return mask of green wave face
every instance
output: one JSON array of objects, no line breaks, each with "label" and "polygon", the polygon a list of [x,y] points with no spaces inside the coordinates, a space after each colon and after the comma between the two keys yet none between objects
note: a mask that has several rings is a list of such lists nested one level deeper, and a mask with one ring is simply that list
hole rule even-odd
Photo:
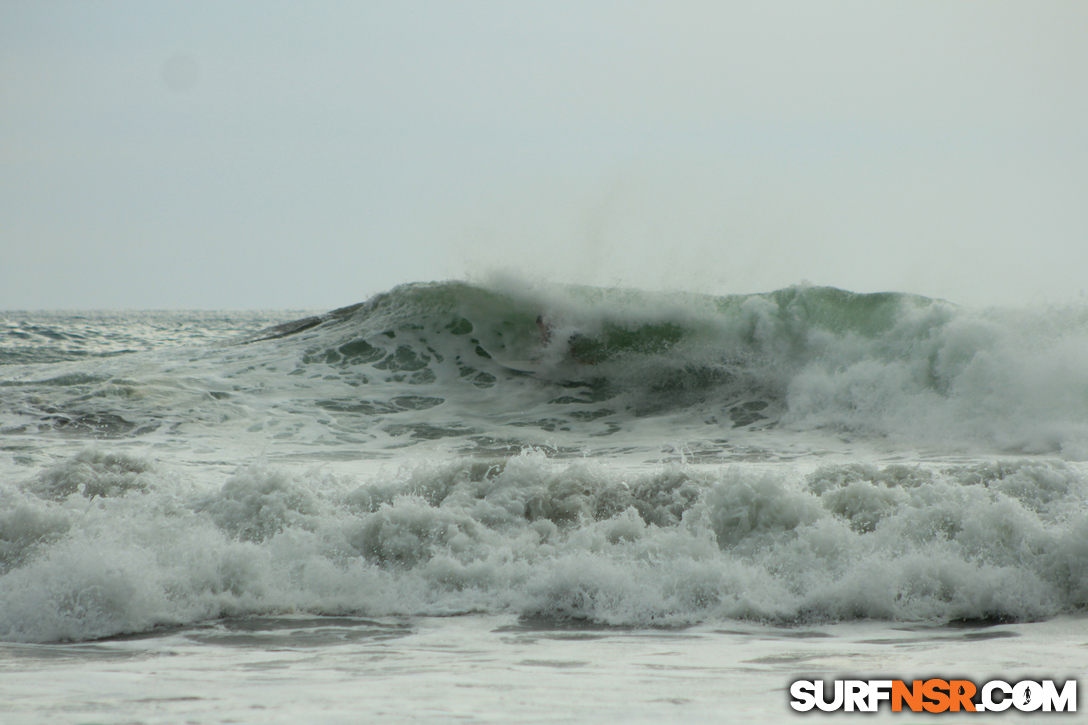
[{"label": "green wave face", "polygon": [[[335,377],[363,390],[388,409],[392,398],[419,395],[448,402],[430,412],[426,424],[459,436],[467,427],[435,422],[453,407],[449,420],[483,414],[512,426],[579,430],[592,436],[622,429],[629,418],[684,413],[691,422],[718,427],[818,429],[909,439],[968,439],[1017,450],[1072,450],[1088,428],[1088,371],[1067,361],[1088,355],[1088,326],[1081,311],[1026,313],[964,310],[942,301],[901,293],[860,294],[828,287],[798,286],[762,294],[719,296],[580,287],[490,289],[461,282],[404,285],[356,306],[335,311],[284,333],[283,345],[301,349],[294,375]],[[1058,431],[1026,440],[1015,426],[1039,429],[1056,414]],[[483,398],[471,391],[493,390]]]},{"label": "green wave face", "polygon": [[[303,330],[318,326],[331,335],[352,327],[371,347],[389,347],[380,337],[395,339],[397,334],[412,335],[426,331],[428,344],[445,345],[458,338],[466,338],[493,357],[524,358],[540,354],[558,333],[564,333],[571,363],[594,364],[631,356],[652,356],[718,345],[723,355],[759,352],[780,352],[783,347],[802,353],[813,332],[876,338],[893,330],[905,309],[921,309],[935,304],[931,299],[894,293],[860,294],[824,287],[794,287],[766,294],[718,297],[585,288],[567,288],[536,297],[491,291],[460,282],[404,285],[364,303],[329,313],[325,318],[312,318]],[[339,347],[326,349],[334,361]],[[343,357],[352,359],[355,350],[349,347]]]},{"label": "green wave face", "polygon": [[[352,394],[320,401],[321,408],[344,415],[391,415],[421,409],[419,400],[431,401],[429,415],[409,429],[415,437],[463,436],[466,428],[453,422],[468,411],[501,417],[514,427],[585,431],[594,435],[618,431],[626,418],[686,412],[720,428],[774,426],[788,411],[789,388],[796,374],[844,341],[863,355],[896,356],[896,347],[911,347],[951,314],[950,307],[911,295],[850,293],[830,288],[798,287],[765,294],[716,297],[580,287],[501,291],[456,282],[406,285],[354,306],[275,328],[256,337],[300,351],[295,376],[340,380],[352,387]],[[485,389],[517,393],[511,401],[489,394],[484,411],[471,392]],[[925,319],[902,330],[904,318],[920,315]]]},{"label": "green wave face", "polygon": [[[280,422],[279,436],[380,450],[439,438],[487,450],[513,450],[550,443],[569,431],[570,445],[637,429],[656,441],[682,428],[686,439],[729,440],[746,430],[768,433],[822,430],[840,437],[872,436],[892,443],[954,445],[1017,452],[1056,452],[1072,458],[1088,458],[1088,318],[1085,310],[975,311],[904,293],[859,294],[827,287],[798,286],[762,294],[719,296],[583,287],[486,287],[460,282],[403,285],[357,305],[270,328],[232,344],[207,347],[185,364],[158,350],[164,372],[158,378],[121,356],[72,371],[21,375],[3,383],[14,412],[3,425],[12,430],[62,429],[70,435],[126,436],[263,415]],[[667,427],[650,430],[643,421],[660,418]]]}]

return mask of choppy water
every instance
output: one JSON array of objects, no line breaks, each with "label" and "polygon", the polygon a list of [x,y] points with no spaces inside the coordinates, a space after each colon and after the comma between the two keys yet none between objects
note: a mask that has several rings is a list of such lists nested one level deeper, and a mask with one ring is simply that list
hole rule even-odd
[{"label": "choppy water", "polygon": [[[494,288],[446,283],[404,286],[359,305],[328,313],[2,313],[0,319],[0,633],[8,658],[91,652],[198,652],[231,661],[236,634],[248,648],[321,653],[332,673],[344,647],[411,658],[409,643],[439,631],[463,648],[477,629],[488,656],[502,662],[507,633],[543,625],[553,672],[579,669],[560,633],[573,624],[601,628],[620,643],[675,637],[677,657],[712,657],[708,636],[732,662],[757,640],[777,643],[764,656],[792,663],[755,679],[759,692],[776,692],[787,684],[769,678],[804,669],[789,632],[823,631],[857,672],[864,648],[835,626],[986,632],[1012,627],[1033,652],[1032,622],[1061,621],[1079,648],[1088,584],[1088,311],[1079,308],[975,311],[905,294],[862,295],[826,288],[792,288],[764,295],[717,297],[584,288]],[[1000,650],[1004,663],[1031,670],[1014,642]],[[786,711],[784,694],[761,712],[770,720]],[[924,648],[940,661],[943,634]],[[709,633],[741,628],[743,641]],[[1052,666],[1077,662],[1072,649]]]}]

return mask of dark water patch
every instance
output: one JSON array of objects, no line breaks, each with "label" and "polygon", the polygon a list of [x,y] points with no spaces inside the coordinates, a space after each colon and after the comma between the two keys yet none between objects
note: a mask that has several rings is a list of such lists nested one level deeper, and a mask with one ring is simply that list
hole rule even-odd
[{"label": "dark water patch", "polygon": [[99,439],[119,438],[131,434],[135,435],[150,432],[159,427],[157,423],[144,426],[138,429],[137,424],[127,420],[114,413],[87,413],[73,416],[63,415],[49,415],[43,419],[46,426],[51,429],[69,435],[77,437],[87,437]]},{"label": "dark water patch", "polygon": [[542,418],[537,420],[525,421],[516,421],[509,424],[514,427],[518,427],[535,428],[549,432],[553,432],[557,430],[570,430],[569,421],[561,418]]},{"label": "dark water patch", "polygon": [[465,335],[471,333],[474,329],[474,327],[470,321],[462,317],[458,317],[451,321],[445,328],[453,335]]},{"label": "dark water patch", "polygon": [[[342,436],[340,440],[344,445],[343,450],[333,449],[319,450],[295,453],[268,455],[269,460],[292,462],[345,462],[365,460],[385,460],[394,458],[396,454],[391,451],[359,449],[359,446],[364,446],[369,442]],[[222,464],[229,465],[229,461]]]},{"label": "dark water patch", "polygon": [[1007,638],[1013,638],[1021,636],[1018,632],[1008,631],[991,631],[989,632],[973,632],[964,634],[961,639],[972,641],[980,641]]},{"label": "dark water patch", "polygon": [[814,660],[826,658],[828,654],[824,652],[817,652],[815,653],[785,653],[772,655],[741,661],[744,664],[783,665],[794,665]]},{"label": "dark water patch", "polygon": [[591,422],[609,416],[614,415],[616,411],[606,408],[587,411],[573,411],[568,415],[576,420],[584,422]]},{"label": "dark water patch", "polygon": [[455,424],[445,427],[438,426],[426,423],[414,423],[410,424],[399,424],[386,426],[384,430],[392,437],[406,436],[418,440],[435,440],[443,438],[464,436],[474,433],[476,430]]},{"label": "dark water patch", "polygon": [[261,341],[286,338],[312,329],[326,323],[340,321],[349,318],[365,305],[365,303],[358,303],[349,306],[337,309],[321,315],[310,316],[263,328],[256,332],[236,340],[235,344],[247,344]]},{"label": "dark water patch", "polygon": [[1004,625],[1020,623],[1025,621],[1006,614],[998,614],[967,618],[961,618],[950,620],[945,626],[949,628],[969,628],[973,629],[986,628]]},{"label": "dark water patch", "polygon": [[350,413],[369,416],[394,414],[401,411],[398,407],[389,402],[378,400],[354,400],[337,399],[333,400],[319,400],[315,402],[316,406],[324,410],[336,413]]},{"label": "dark water patch", "polygon": [[83,350],[72,350],[58,349],[51,347],[39,347],[10,350],[0,350],[0,365],[41,364],[64,362],[92,358],[104,358],[122,354],[126,354],[135,350],[103,352],[94,352]]},{"label": "dark water patch", "polygon": [[619,356],[635,354],[648,355],[664,353],[681,341],[686,335],[686,331],[680,324],[668,322],[633,325],[629,324],[606,323],[602,331],[595,334],[576,333],[570,337],[568,343],[572,359],[579,363],[592,365],[602,363]]},{"label": "dark water patch", "polygon": [[560,669],[573,669],[586,666],[590,663],[586,661],[580,660],[542,660],[526,659],[518,662],[518,665],[530,667],[542,667]]},{"label": "dark water patch", "polygon": [[315,401],[315,405],[324,410],[340,413],[352,413],[369,416],[380,415],[390,415],[405,411],[428,410],[444,403],[445,399],[440,397],[411,395],[394,396],[387,400],[328,399]]},{"label": "dark water patch", "polygon": [[775,636],[790,639],[814,639],[833,638],[833,635],[823,632],[815,630],[802,630],[780,629],[775,631]]},{"label": "dark water patch", "polygon": [[72,373],[42,380],[0,381],[0,387],[67,387],[100,383],[110,380],[113,376],[106,374]]},{"label": "dark water patch", "polygon": [[728,414],[734,428],[738,428],[747,426],[768,418],[761,413],[768,407],[768,403],[764,401],[750,401],[750,402],[739,404],[729,409]]},{"label": "dark water patch", "polygon": [[494,632],[514,634],[520,633],[531,634],[557,639],[597,639],[614,634],[631,634],[670,635],[688,632],[690,625],[649,624],[640,626],[607,624],[593,619],[573,616],[559,616],[537,613],[520,615],[516,623],[496,628]]},{"label": "dark water patch", "polygon": [[[105,663],[145,659],[154,655],[144,650],[122,649],[108,645],[116,638],[88,642],[65,644],[40,644],[0,643],[0,659],[16,660],[28,666],[39,664],[60,664],[71,661],[99,661]],[[145,637],[149,639],[163,636],[163,632],[156,632]]]},{"label": "dark water patch", "polygon": [[380,370],[397,371],[418,371],[426,368],[431,357],[418,351],[407,345],[401,345],[392,353],[384,357],[380,362],[374,363],[373,367]]},{"label": "dark water patch", "polygon": [[310,329],[319,325],[326,321],[325,316],[313,316],[270,327],[242,340],[241,344],[284,338]]},{"label": "dark water patch", "polygon": [[496,628],[494,632],[502,634],[528,634],[555,639],[595,640],[617,633],[631,633],[639,631],[638,627],[610,625],[587,619],[543,616],[544,615],[525,615],[518,618],[517,622]]},{"label": "dark water patch", "polygon": [[412,626],[404,622],[387,622],[361,617],[336,616],[320,617],[290,617],[250,617],[226,619],[184,632],[185,638],[203,644],[246,648],[281,649],[317,648],[352,644],[369,641],[376,642],[400,638],[414,633]]},{"label": "dark water patch", "polygon": [[445,402],[444,398],[414,395],[405,395],[391,398],[390,401],[396,407],[403,410],[426,410],[437,406]]}]

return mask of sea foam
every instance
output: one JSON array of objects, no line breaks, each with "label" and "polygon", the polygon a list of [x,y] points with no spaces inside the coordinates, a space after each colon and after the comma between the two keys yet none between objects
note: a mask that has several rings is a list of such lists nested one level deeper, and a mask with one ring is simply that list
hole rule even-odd
[{"label": "sea foam", "polygon": [[955,466],[829,464],[806,472],[793,465],[679,465],[624,467],[593,460],[559,461],[531,450],[510,458],[424,460],[376,473],[369,480],[266,464],[245,465],[217,485],[193,486],[163,463],[86,451],[2,492],[5,513],[0,519],[0,637],[23,641],[83,640],[228,616],[296,612],[374,616],[499,612],[637,626],[676,626],[738,617],[786,623],[861,618],[902,621],[1031,620],[1083,608],[1088,600],[1088,480],[1074,464],[1031,459]]}]

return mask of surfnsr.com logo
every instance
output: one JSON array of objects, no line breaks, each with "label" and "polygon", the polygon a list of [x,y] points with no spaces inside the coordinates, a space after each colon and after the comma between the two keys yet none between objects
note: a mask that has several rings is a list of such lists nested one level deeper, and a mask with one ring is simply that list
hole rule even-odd
[{"label": "surfnsr.com logo", "polygon": [[1011,708],[1023,712],[1075,712],[1077,708],[1077,680],[1070,679],[1059,687],[1054,680],[1007,682],[995,679],[980,686],[966,679],[943,680],[939,679],[915,680],[909,683],[901,680],[835,680],[829,693],[823,680],[796,680],[790,686],[791,708],[806,713],[816,708],[822,711],[877,712],[881,702],[887,701],[893,713],[902,711],[939,713],[944,712],[1001,712]]}]

